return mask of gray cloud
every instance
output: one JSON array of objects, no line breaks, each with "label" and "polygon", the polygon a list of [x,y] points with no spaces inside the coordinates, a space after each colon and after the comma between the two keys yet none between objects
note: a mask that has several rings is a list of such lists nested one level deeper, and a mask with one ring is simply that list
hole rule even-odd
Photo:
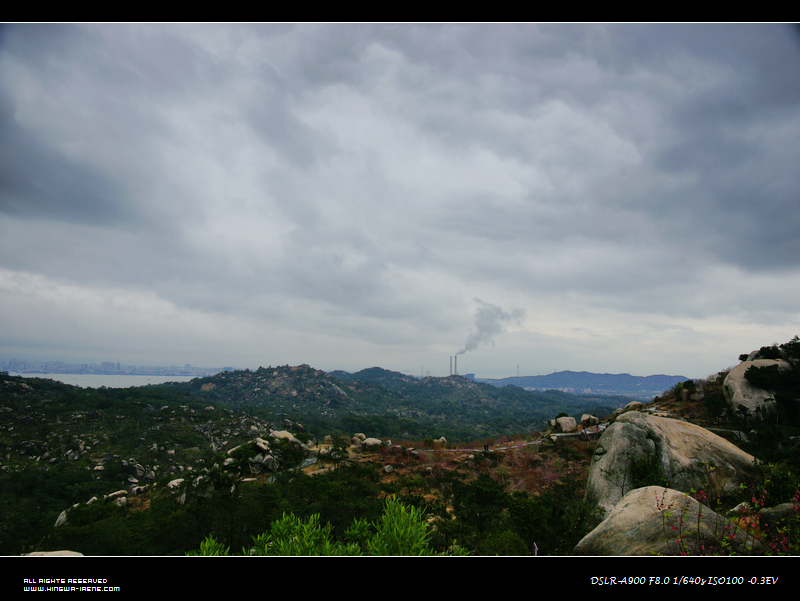
[{"label": "gray cloud", "polygon": [[43,142],[15,122],[13,108],[7,97],[0,93],[0,212],[33,218],[96,223],[117,223],[135,218],[135,212],[130,205],[124,189],[98,167],[72,159]]},{"label": "gray cloud", "polygon": [[[325,368],[360,369],[366,363],[417,373],[420,363],[434,365],[465,340],[461,315],[473,311],[472,298],[499,299],[517,312],[479,301],[475,326],[463,348],[477,373],[500,375],[529,357],[534,373],[553,357],[574,357],[573,367],[592,371],[673,372],[699,376],[755,345],[792,338],[800,326],[800,315],[787,300],[800,293],[800,203],[796,151],[800,138],[800,48],[794,28],[777,25],[358,25],[117,25],[6,25],[0,33],[0,295],[13,310],[0,324],[14,329],[14,353],[25,348],[24,324],[42,324],[29,348],[70,348],[69,322],[82,332],[75,348],[117,353],[146,330],[153,346],[191,355],[207,342],[227,365],[232,354],[253,365],[299,361]],[[681,335],[702,353],[681,352]]]}]

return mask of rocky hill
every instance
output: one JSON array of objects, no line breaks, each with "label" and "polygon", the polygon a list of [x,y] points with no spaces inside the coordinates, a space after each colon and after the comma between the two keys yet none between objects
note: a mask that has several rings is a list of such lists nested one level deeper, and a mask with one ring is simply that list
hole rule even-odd
[{"label": "rocky hill", "polygon": [[222,372],[212,377],[196,379],[182,387],[199,399],[271,419],[278,415],[302,424],[310,432],[321,434],[337,431],[350,433],[360,431],[374,437],[388,437],[420,440],[444,436],[451,440],[470,440],[541,429],[548,419],[561,412],[579,416],[586,411],[607,415],[630,400],[624,397],[596,395],[575,395],[554,391],[540,392],[511,387],[500,388],[459,376],[418,378],[374,367],[352,374],[340,371],[329,374],[306,365],[260,368],[255,371]]},{"label": "rocky hill", "polygon": [[505,386],[512,385],[528,389],[543,390],[562,390],[575,393],[592,394],[617,395],[629,396],[641,400],[649,400],[688,378],[683,376],[653,375],[644,377],[627,374],[602,374],[587,372],[562,371],[546,375],[514,377],[499,379],[476,379],[479,381],[489,383],[496,386]]},{"label": "rocky hill", "polygon": [[[90,554],[180,554],[195,548],[211,531],[238,549],[286,511],[320,514],[341,536],[351,519],[380,515],[380,499],[388,495],[427,509],[436,548],[447,549],[454,539],[474,553],[539,554],[672,553],[675,541],[663,546],[664,513],[693,490],[714,499],[691,498],[693,512],[722,515],[754,490],[770,506],[797,507],[800,468],[797,343],[778,348],[743,355],[741,367],[705,380],[680,382],[648,404],[625,401],[605,422],[592,414],[592,399],[559,393],[530,392],[511,386],[501,388],[459,377],[419,379],[374,367],[355,374],[328,374],[304,365],[224,373],[186,383],[123,389],[81,389],[47,380],[0,375],[0,511],[0,554],[67,548]],[[753,544],[754,533],[746,531],[736,552],[770,552]],[[465,446],[443,436],[446,428],[465,433]],[[759,527],[771,525],[776,513],[760,512]],[[752,457],[771,468],[750,470]],[[666,492],[659,499],[649,493],[653,485]],[[395,436],[398,432],[415,431],[419,437]],[[767,361],[785,362],[775,369]]]},{"label": "rocky hill", "polygon": [[785,345],[766,347],[741,356],[742,364],[707,381],[682,383],[641,411],[624,413],[611,422],[597,443],[587,480],[585,501],[599,507],[602,521],[577,544],[573,552],[579,555],[642,555],[797,554],[800,550],[800,480],[796,475],[800,466],[800,343],[797,337]]},{"label": "rocky hill", "polygon": [[193,381],[122,389],[84,389],[50,380],[0,374],[0,510],[0,553],[15,552],[38,541],[66,509],[94,498],[147,507],[150,491],[166,489],[170,481],[197,482],[217,469],[228,469],[229,451],[239,448],[236,477],[254,476],[251,467],[268,474],[271,460],[291,464],[299,452],[290,444],[275,442],[270,449],[247,454],[259,440],[268,441],[272,431],[290,430],[299,444],[316,447],[327,434],[365,433],[365,438],[418,440],[448,438],[467,441],[511,433],[528,433],[561,411],[580,413],[588,406],[599,408],[595,399],[557,393],[530,393],[511,387],[502,390],[461,377],[416,379],[379,369],[337,377],[304,365],[222,373]]}]

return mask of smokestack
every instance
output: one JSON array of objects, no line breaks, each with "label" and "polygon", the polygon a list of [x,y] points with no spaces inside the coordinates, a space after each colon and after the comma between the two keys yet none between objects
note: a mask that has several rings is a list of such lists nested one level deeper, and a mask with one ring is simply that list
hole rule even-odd
[{"label": "smokestack", "polygon": [[453,371],[453,358],[451,355],[450,360],[450,374],[452,377]]},{"label": "smokestack", "polygon": [[458,373],[457,366],[457,354],[455,357],[455,375],[459,374]]}]

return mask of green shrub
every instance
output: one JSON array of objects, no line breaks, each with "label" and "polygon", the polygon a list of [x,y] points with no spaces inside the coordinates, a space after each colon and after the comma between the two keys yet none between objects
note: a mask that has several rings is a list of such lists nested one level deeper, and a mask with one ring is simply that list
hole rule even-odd
[{"label": "green shrub", "polygon": [[715,391],[706,395],[703,400],[704,407],[711,417],[718,417],[724,414],[727,407],[727,403],[722,392]]},{"label": "green shrub", "polygon": [[650,456],[636,457],[632,458],[630,466],[631,474],[631,489],[641,488],[648,486],[661,486],[668,488],[670,485],[669,479],[664,475],[662,467],[656,455],[648,455]]},{"label": "green shrub", "polygon": [[750,384],[758,388],[766,390],[773,390],[778,386],[780,375],[779,365],[769,365],[760,367],[756,366],[752,366],[747,369],[745,373],[745,377]]},{"label": "green shrub", "polygon": [[216,540],[213,536],[210,535],[201,543],[199,551],[191,551],[186,554],[189,556],[225,556],[229,555],[230,548],[225,546],[220,542]]},{"label": "green shrub", "polygon": [[800,359],[800,339],[796,335],[792,340],[779,346],[784,352],[788,358],[793,359]]},{"label": "green shrub", "polygon": [[771,346],[766,346],[761,348],[759,352],[760,357],[766,359],[779,359],[783,357],[781,351],[777,345],[773,345]]},{"label": "green shrub", "polygon": [[[422,510],[407,506],[393,498],[386,501],[383,515],[372,527],[365,519],[358,519],[347,529],[342,541],[333,540],[333,525],[329,523],[322,524],[318,513],[306,518],[299,518],[293,513],[284,513],[282,517],[271,524],[268,531],[252,538],[252,546],[242,550],[245,555],[271,556],[322,555],[432,555],[429,539],[428,525]],[[199,551],[191,551],[186,555],[228,555],[228,549],[210,535],[202,542]]]}]

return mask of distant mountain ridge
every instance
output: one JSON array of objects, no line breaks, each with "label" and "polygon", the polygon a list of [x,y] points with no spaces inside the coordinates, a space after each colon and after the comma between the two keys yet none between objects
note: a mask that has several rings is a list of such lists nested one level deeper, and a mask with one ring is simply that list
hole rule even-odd
[{"label": "distant mountain ridge", "polygon": [[680,383],[689,379],[684,376],[677,375],[673,376],[663,374],[647,376],[633,376],[629,374],[601,374],[583,371],[581,372],[563,371],[546,375],[513,377],[495,379],[475,378],[479,382],[488,383],[499,387],[511,385],[539,390],[562,390],[579,394],[585,393],[623,395],[627,396],[648,397],[658,395]]}]

